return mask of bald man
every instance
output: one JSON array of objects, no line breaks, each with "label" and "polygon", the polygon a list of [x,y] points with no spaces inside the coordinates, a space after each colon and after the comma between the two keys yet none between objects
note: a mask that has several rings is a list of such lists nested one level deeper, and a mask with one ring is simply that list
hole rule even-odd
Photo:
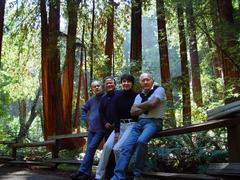
[{"label": "bald man", "polygon": [[104,130],[105,132],[104,126],[101,120],[99,112],[100,101],[102,96],[103,96],[102,86],[100,81],[94,80],[91,84],[91,89],[94,94],[94,96],[89,99],[86,103],[81,109],[81,119],[88,123],[89,124],[88,133],[88,140],[87,146],[86,153],[80,167],[78,172],[71,174],[70,178],[76,180],[74,179],[90,180],[91,178],[93,159],[96,151],[100,143],[104,136]]},{"label": "bald man", "polygon": [[156,86],[154,86],[154,82],[152,74],[148,73],[142,73],[139,79],[142,90],[140,94],[136,96],[134,103],[131,109],[131,116],[139,116],[138,120],[135,124],[124,146],[124,148],[120,155],[120,156],[114,171],[114,175],[111,180],[121,180],[126,179],[125,173],[132,155],[136,150],[136,159],[134,173],[134,180],[141,179],[141,174],[145,164],[145,160],[147,153],[147,145],[153,135],[158,131],[162,129],[162,123],[164,116],[164,103],[166,100],[166,96],[164,88]]}]

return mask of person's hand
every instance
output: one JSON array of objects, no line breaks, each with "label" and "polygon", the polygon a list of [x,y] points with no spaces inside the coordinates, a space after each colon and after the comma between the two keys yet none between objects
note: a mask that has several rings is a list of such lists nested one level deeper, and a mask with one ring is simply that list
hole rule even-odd
[{"label": "person's hand", "polygon": [[119,137],[119,133],[115,133],[114,138],[114,143],[115,145],[118,141]]},{"label": "person's hand", "polygon": [[111,129],[112,127],[112,125],[111,124],[107,122],[105,125],[106,130],[107,129]]}]

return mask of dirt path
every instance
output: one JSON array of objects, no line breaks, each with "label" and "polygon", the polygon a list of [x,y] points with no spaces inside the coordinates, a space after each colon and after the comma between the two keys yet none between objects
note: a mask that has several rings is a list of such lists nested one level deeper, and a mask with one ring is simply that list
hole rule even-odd
[{"label": "dirt path", "polygon": [[54,170],[47,169],[43,169],[38,167],[30,167],[32,168],[26,167],[13,166],[9,166],[2,164],[0,164],[0,179],[3,180],[70,180],[69,175],[71,174],[68,172],[61,172]]}]

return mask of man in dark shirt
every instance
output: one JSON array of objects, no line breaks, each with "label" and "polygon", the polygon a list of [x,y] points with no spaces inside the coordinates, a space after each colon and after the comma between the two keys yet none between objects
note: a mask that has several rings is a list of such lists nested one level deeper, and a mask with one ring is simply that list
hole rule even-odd
[{"label": "man in dark shirt", "polygon": [[105,93],[100,102],[99,110],[100,116],[105,128],[105,139],[106,141],[114,128],[114,124],[116,117],[115,106],[117,97],[119,96],[121,92],[118,90],[116,90],[116,83],[114,78],[110,76],[106,76],[108,77],[104,78],[104,85],[106,93]]},{"label": "man in dark shirt", "polygon": [[81,108],[81,119],[88,123],[89,124],[88,135],[88,140],[86,152],[82,163],[78,172],[71,174],[71,178],[74,179],[82,179],[86,180],[91,179],[92,165],[95,152],[104,136],[104,127],[100,118],[99,111],[100,100],[103,94],[101,85],[100,81],[93,81],[91,84],[91,88],[93,92],[95,95],[87,101],[85,105]]},{"label": "man in dark shirt", "polygon": [[[115,109],[116,101],[117,97],[122,93],[118,90],[116,90],[116,83],[114,78],[110,76],[108,76],[104,78],[104,85],[106,93],[105,94],[102,98],[100,104],[99,110],[101,119],[102,120],[105,127],[105,140],[106,142],[108,138],[112,132],[113,131],[116,117],[116,113]],[[102,153],[100,159],[96,172],[96,179],[101,179],[103,175],[101,170],[103,165],[107,164],[108,163],[106,178],[112,177],[115,164],[114,154],[111,151],[110,157],[108,162],[106,162],[104,160],[104,153]]]}]

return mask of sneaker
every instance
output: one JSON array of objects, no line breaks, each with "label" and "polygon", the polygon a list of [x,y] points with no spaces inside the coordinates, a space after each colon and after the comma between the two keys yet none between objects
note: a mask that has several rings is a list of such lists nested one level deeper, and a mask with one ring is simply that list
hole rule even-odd
[{"label": "sneaker", "polygon": [[84,173],[79,171],[78,172],[72,173],[70,176],[71,179],[76,180],[80,177],[84,175]]}]

